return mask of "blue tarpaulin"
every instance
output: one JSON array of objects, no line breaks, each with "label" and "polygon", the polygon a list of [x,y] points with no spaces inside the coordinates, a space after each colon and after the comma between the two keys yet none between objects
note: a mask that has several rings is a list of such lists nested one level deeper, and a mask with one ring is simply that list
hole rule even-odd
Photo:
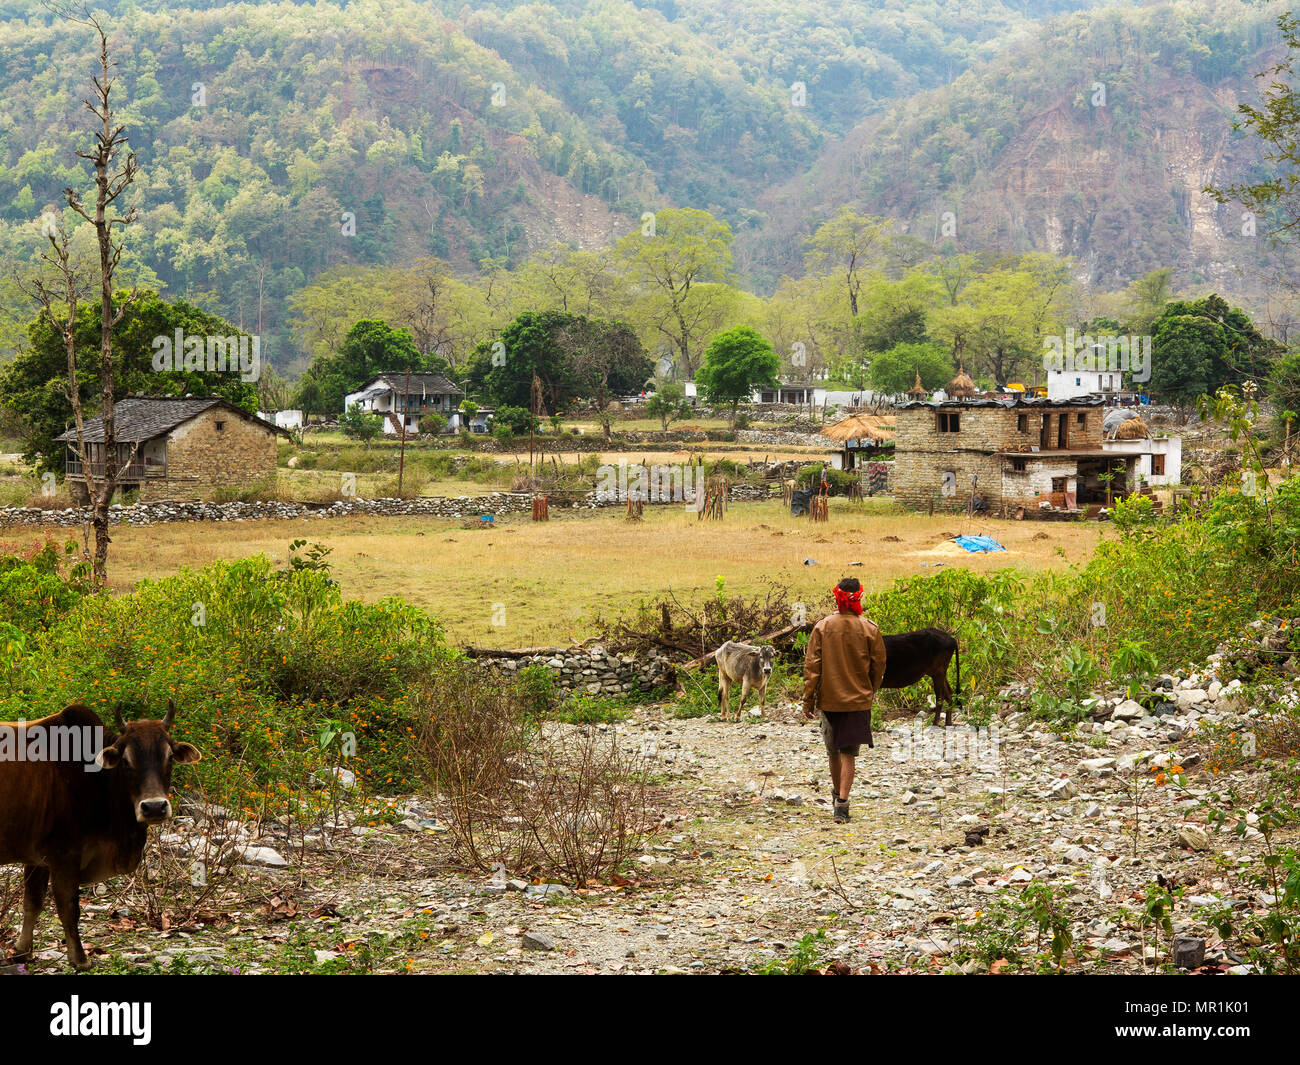
[{"label": "blue tarpaulin", "polygon": [[967,536],[956,537],[955,542],[965,550],[973,553],[999,551],[1006,551],[1004,547],[989,536]]}]

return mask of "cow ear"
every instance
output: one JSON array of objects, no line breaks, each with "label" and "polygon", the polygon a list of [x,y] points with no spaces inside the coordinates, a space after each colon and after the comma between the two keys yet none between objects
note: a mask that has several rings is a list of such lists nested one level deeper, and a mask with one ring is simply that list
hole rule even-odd
[{"label": "cow ear", "polygon": [[167,704],[167,708],[166,713],[163,719],[163,728],[170,731],[174,723],[175,717],[175,709],[173,701],[169,698]]},{"label": "cow ear", "polygon": [[95,759],[96,764],[103,769],[114,769],[120,764],[122,756],[121,750],[115,746],[106,746],[100,750]]},{"label": "cow ear", "polygon": [[201,754],[198,749],[189,743],[179,742],[172,745],[173,760],[179,764],[191,764],[201,760]]}]

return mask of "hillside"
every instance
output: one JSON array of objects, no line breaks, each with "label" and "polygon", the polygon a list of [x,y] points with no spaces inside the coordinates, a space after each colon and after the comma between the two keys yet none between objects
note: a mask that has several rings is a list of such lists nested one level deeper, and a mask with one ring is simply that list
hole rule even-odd
[{"label": "hillside", "polygon": [[919,94],[860,124],[824,153],[807,177],[795,178],[763,201],[768,223],[752,242],[768,250],[762,271],[777,274],[798,266],[808,223],[844,202],[896,219],[918,237],[943,243],[942,212],[953,212],[957,229],[954,245],[964,250],[1045,251],[1077,258],[1081,276],[1101,287],[1116,287],[1161,265],[1173,265],[1180,284],[1250,292],[1263,256],[1262,239],[1242,235],[1241,210],[1217,206],[1201,189],[1258,173],[1259,145],[1232,130],[1237,103],[1258,95],[1257,73],[1277,57],[1272,10],[1231,0],[1081,14],[1046,23],[1033,35],[943,88]]},{"label": "hillside", "polygon": [[[1202,0],[1098,11],[1084,0],[942,4],[934,0],[818,0],[796,6],[774,0],[559,0],[541,5],[500,1],[472,9],[459,0],[355,0],[228,3],[217,0],[108,0],[132,140],[143,167],[126,266],[133,277],[263,334],[276,365],[291,366],[301,357],[289,332],[288,298],[332,266],[404,263],[434,255],[468,278],[490,263],[511,268],[553,242],[598,249],[633,229],[642,211],[680,204],[709,210],[734,228],[736,282],[761,293],[803,270],[804,237],[843,202],[898,219],[908,231],[932,241],[940,211],[956,212],[961,250],[1043,250],[1076,257],[1091,280],[1115,288],[1159,265],[1175,264],[1179,281],[1247,293],[1257,245],[1232,243],[1231,212],[1208,203],[1199,187],[1247,174],[1258,149],[1229,132],[1237,97],[1253,90],[1274,38],[1269,10],[1234,0]],[[72,152],[84,136],[80,104],[91,68],[87,37],[58,22],[35,0],[11,0],[0,38],[0,273],[22,271],[41,247],[36,219],[89,177]],[[13,350],[28,306],[0,281],[0,359]],[[1088,103],[1096,79],[1107,86],[1106,107]],[[791,96],[795,81],[807,89],[800,106]]]}]

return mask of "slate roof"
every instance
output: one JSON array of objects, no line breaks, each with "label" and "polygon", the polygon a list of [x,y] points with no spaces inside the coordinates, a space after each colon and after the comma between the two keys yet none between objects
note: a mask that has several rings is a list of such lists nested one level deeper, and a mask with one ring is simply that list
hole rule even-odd
[{"label": "slate roof", "polygon": [[[437,394],[464,395],[463,390],[440,373],[418,373],[412,372],[410,376],[410,395]],[[406,375],[404,371],[378,374],[368,382],[365,389],[369,394],[377,383],[382,383],[394,392],[403,393],[406,388]]]},{"label": "slate roof", "polygon": [[[221,397],[132,397],[119,400],[115,406],[115,435],[119,443],[139,443],[165,436],[174,429],[215,406],[220,406],[246,419],[259,423],[273,432],[288,436],[287,431],[252,415]],[[84,440],[88,443],[102,443],[104,438],[103,418],[98,416],[84,422]],[[75,426],[55,438],[58,442],[76,441]]]}]

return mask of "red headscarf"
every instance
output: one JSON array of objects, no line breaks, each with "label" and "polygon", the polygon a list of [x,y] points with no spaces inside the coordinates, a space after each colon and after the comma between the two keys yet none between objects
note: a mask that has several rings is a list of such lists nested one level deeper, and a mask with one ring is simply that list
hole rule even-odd
[{"label": "red headscarf", "polygon": [[838,610],[842,613],[852,613],[859,616],[863,613],[862,598],[863,590],[861,586],[854,593],[849,593],[836,586],[833,591]]}]

